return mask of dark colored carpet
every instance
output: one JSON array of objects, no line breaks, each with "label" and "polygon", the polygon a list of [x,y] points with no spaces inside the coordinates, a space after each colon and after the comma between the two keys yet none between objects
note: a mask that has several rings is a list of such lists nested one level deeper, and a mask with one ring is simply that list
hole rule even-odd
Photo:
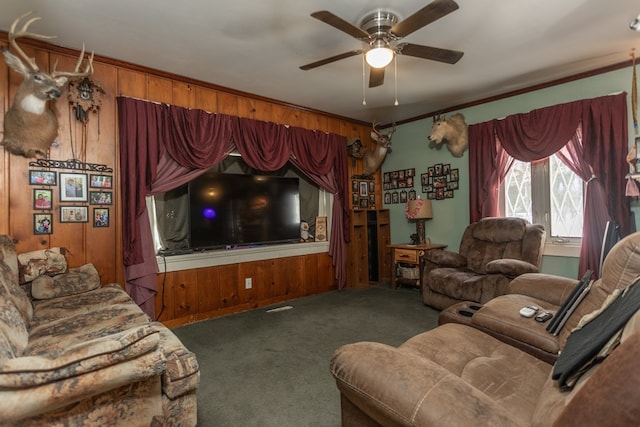
[{"label": "dark colored carpet", "polygon": [[[329,370],[329,361],[335,349],[344,344],[359,341],[375,341],[397,346],[412,336],[436,326],[438,311],[425,306],[418,290],[405,288],[393,290],[386,285],[360,290],[348,289],[301,298],[274,306],[205,321],[173,329],[175,333],[190,350],[196,353],[201,368],[201,381],[198,393],[198,421],[200,426],[266,427],[299,426],[340,426],[339,394]],[[270,313],[266,310],[289,305],[294,308]]]}]

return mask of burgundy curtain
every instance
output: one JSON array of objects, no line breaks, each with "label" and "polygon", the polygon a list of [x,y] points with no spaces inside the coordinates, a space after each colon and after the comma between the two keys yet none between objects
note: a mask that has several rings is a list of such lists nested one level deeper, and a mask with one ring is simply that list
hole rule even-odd
[{"label": "burgundy curtain", "polygon": [[627,112],[626,94],[622,94],[577,101],[510,116],[506,118],[469,126],[471,191],[478,194],[470,196],[470,217],[472,222],[499,212],[498,190],[511,163],[503,158],[505,154],[522,161],[533,161],[543,159],[559,151],[560,159],[586,182],[583,233],[579,271],[580,276],[587,268],[597,272],[601,242],[606,222],[610,217],[618,223],[622,234],[627,235],[630,229],[629,202],[625,197],[626,154],[628,147]]},{"label": "burgundy curtain", "polygon": [[[342,289],[346,279],[344,246],[348,239],[349,214],[347,200],[347,158],[345,137],[220,114],[216,114],[118,96],[118,106],[123,217],[123,258],[127,291],[146,313],[154,318],[157,268],[145,200],[146,196],[178,187],[215,165],[236,148],[251,167],[264,171],[277,170],[289,160],[322,187],[334,194],[334,208],[329,252],[333,259],[338,285]],[[301,148],[306,145],[313,148]]]}]

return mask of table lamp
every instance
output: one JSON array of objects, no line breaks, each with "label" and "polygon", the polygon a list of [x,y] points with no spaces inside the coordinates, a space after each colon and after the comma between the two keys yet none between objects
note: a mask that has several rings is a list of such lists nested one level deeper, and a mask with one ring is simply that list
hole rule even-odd
[{"label": "table lamp", "polygon": [[408,200],[406,207],[406,215],[407,219],[416,221],[416,229],[418,237],[418,244],[423,244],[428,243],[425,237],[425,219],[432,219],[432,205],[430,200],[423,200],[419,198],[415,200]]}]

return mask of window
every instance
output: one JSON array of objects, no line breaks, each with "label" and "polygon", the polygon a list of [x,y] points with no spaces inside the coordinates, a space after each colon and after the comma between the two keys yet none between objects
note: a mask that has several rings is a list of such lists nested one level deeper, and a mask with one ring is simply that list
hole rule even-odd
[{"label": "window", "polygon": [[501,213],[505,216],[523,217],[533,223],[543,224],[547,233],[547,242],[545,248],[545,255],[564,255],[577,256],[582,235],[584,196],[584,182],[566,166],[557,156],[553,155],[544,160],[530,163],[515,160],[512,168],[506,176],[501,194]]}]

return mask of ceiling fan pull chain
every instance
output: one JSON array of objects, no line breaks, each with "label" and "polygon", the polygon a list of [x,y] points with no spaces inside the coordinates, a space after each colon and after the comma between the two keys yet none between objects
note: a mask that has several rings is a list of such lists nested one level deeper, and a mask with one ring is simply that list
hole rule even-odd
[{"label": "ceiling fan pull chain", "polygon": [[362,80],[363,98],[362,105],[366,106],[366,90],[365,81],[366,77],[365,64],[365,56],[363,52],[362,57]]},{"label": "ceiling fan pull chain", "polygon": [[394,105],[397,106],[399,105],[398,98],[397,93],[398,95],[397,82],[397,55],[394,55],[394,73],[395,93],[395,100]]}]

